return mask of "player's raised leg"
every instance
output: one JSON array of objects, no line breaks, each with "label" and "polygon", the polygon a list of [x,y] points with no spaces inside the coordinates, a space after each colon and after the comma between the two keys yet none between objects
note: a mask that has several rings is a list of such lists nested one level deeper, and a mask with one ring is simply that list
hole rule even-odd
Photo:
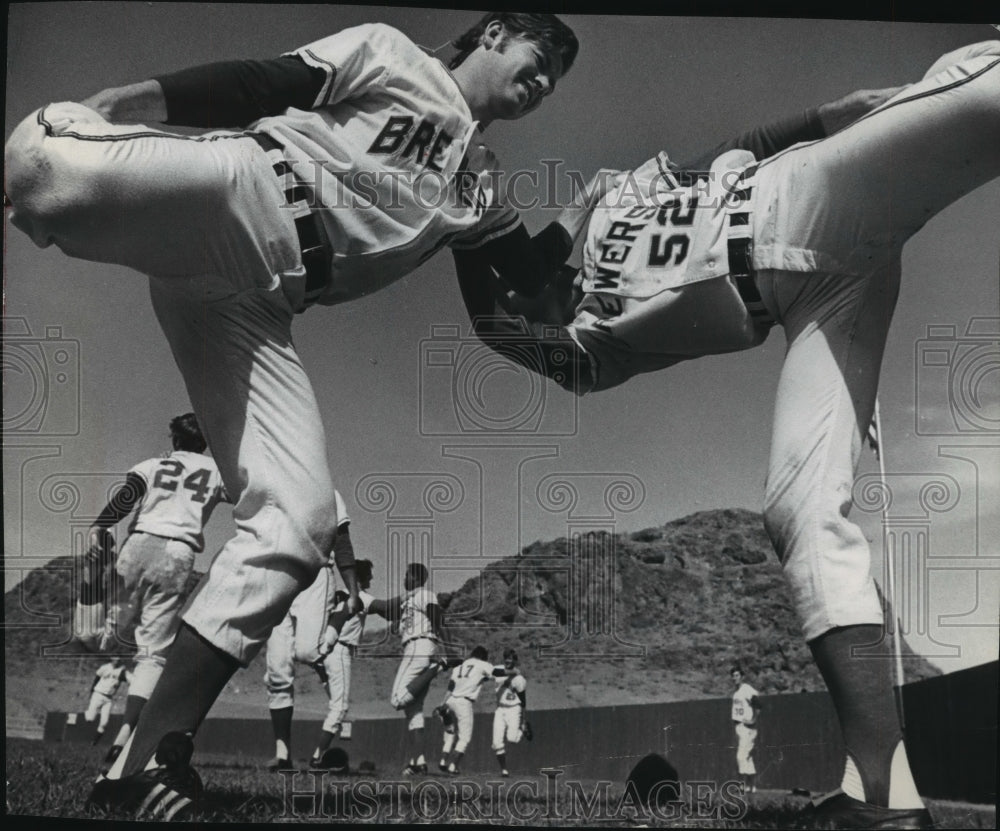
[{"label": "player's raised leg", "polygon": [[884,638],[883,615],[870,570],[870,552],[863,532],[849,520],[855,469],[874,406],[886,335],[898,293],[899,262],[870,278],[847,278],[837,275],[766,272],[758,278],[766,303],[780,312],[789,344],[778,387],[764,509],[766,527],[787,574],[807,640],[833,699],[848,755],[842,787],[852,802],[853,820],[862,828],[872,819],[929,821],[910,774],[893,696],[891,656],[860,653]]},{"label": "player's raised leg", "polygon": [[[289,336],[292,312],[280,288],[247,290],[222,302],[206,303],[180,295],[174,287],[151,280],[154,307],[184,377],[190,397],[229,494],[235,501],[236,534],[219,552],[183,614],[184,621],[160,681],[141,718],[122,773],[141,771],[165,732],[195,732],[217,696],[237,667],[247,665],[285,614],[295,596],[311,583],[327,558],[336,524],[336,504],[327,466],[324,430],[313,391]],[[196,686],[201,695],[189,695]]]}]

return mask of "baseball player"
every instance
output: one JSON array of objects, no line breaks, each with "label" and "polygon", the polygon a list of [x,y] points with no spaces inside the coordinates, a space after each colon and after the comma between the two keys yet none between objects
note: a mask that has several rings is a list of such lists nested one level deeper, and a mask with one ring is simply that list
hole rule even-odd
[{"label": "baseball player", "polygon": [[430,684],[439,672],[448,665],[445,649],[444,615],[436,594],[427,587],[428,571],[424,564],[414,562],[407,566],[404,576],[404,595],[385,601],[375,600],[369,607],[369,612],[385,617],[400,633],[403,655],[392,686],[390,702],[394,709],[403,711],[407,724],[404,742],[404,750],[407,761],[403,769],[404,775],[427,773],[428,768],[423,750],[425,721],[423,707]]},{"label": "baseball player", "polygon": [[[325,641],[327,621],[337,603],[332,559],[321,569],[313,583],[296,597],[282,622],[272,630],[266,645],[266,662],[265,681],[269,708],[276,745],[275,757],[266,764],[270,770],[291,769],[290,740],[294,701],[295,663],[299,662],[313,666],[330,694],[330,679],[338,672]],[[349,531],[350,519],[339,491],[335,491],[338,527],[333,543],[334,559],[353,558],[353,548]],[[337,698],[330,697],[329,710],[323,729],[339,729],[342,708],[346,709],[339,693]],[[355,577],[360,575],[355,562]]]},{"label": "baseball player", "polygon": [[439,763],[439,770],[455,775],[459,773],[458,766],[471,739],[474,725],[474,703],[478,698],[481,687],[496,675],[507,675],[505,667],[496,667],[488,661],[489,656],[487,648],[479,645],[472,650],[470,657],[452,669],[448,688],[449,694],[441,707],[451,715],[445,719],[445,724],[442,757]]},{"label": "baseball player", "polygon": [[[167,456],[148,459],[132,467],[95,521],[92,535],[98,538],[134,510],[128,537],[115,563],[116,601],[111,605],[99,631],[86,631],[97,616],[92,608],[104,606],[96,582],[81,590],[76,609],[81,642],[95,651],[109,652],[121,641],[120,633],[136,620],[134,635],[137,650],[135,669],[128,693],[124,722],[105,760],[113,763],[127,741],[159,679],[180,622],[179,614],[187,595],[186,588],[197,554],[204,549],[204,529],[218,503],[229,500],[214,460],[204,454],[207,446],[193,412],[172,418],[169,427],[173,449]],[[89,608],[85,601],[97,601]]]},{"label": "baseball player", "polygon": [[514,648],[507,648],[503,653],[505,675],[494,678],[497,704],[494,714],[492,733],[492,748],[496,755],[501,775],[505,777],[509,776],[506,755],[506,742],[517,743],[521,740],[526,722],[526,680],[518,667],[518,657]]},{"label": "baseball player", "polygon": [[[271,60],[222,62],[102,91],[80,103],[64,102],[42,107],[14,129],[5,149],[5,184],[11,222],[42,248],[54,244],[71,257],[128,266],[149,277],[152,303],[235,505],[236,535],[220,551],[188,607],[162,682],[108,780],[139,774],[166,732],[193,733],[236,668],[249,664],[299,592],[311,584],[331,549],[335,503],[320,413],[290,333],[293,317],[315,303],[336,304],[367,294],[403,277],[445,245],[481,251],[502,270],[517,261],[516,283],[528,294],[541,289],[553,263],[565,260],[572,230],[555,223],[532,240],[495,182],[496,160],[479,131],[495,120],[519,119],[537,108],[572,64],[579,46],[571,30],[552,15],[499,12],[488,14],[454,42],[457,52],[447,67],[390,26],[374,24],[350,28]],[[129,803],[133,789],[102,782],[94,801]],[[360,606],[351,563],[338,561],[355,612]],[[177,135],[150,124],[223,129],[201,135]]]},{"label": "baseball player", "polygon": [[[740,137],[715,158],[706,177],[672,165],[662,153],[619,181],[619,189],[592,214],[581,275],[550,308],[506,302],[505,285],[496,282],[494,297],[473,276],[475,255],[466,255],[460,277],[471,316],[492,315],[498,304],[510,313],[528,313],[533,331],[517,323],[481,317],[475,327],[488,344],[531,369],[537,352],[549,358],[544,371],[579,394],[612,388],[633,376],[702,355],[741,350],[760,344],[776,322],[784,327],[788,345],[777,394],[764,505],[765,526],[787,573],[809,646],[834,700],[847,752],[842,788],[814,806],[814,820],[854,827],[926,827],[931,821],[913,782],[899,728],[889,662],[852,658],[854,647],[880,640],[883,614],[869,568],[869,549],[864,535],[848,518],[855,468],[873,410],[883,349],[898,290],[902,246],[932,217],[966,193],[1000,175],[1000,40],[955,50],[937,61],[919,82],[905,88],[846,128],[812,142],[793,130],[771,147]],[[562,324],[561,337],[546,337],[542,325]],[[568,306],[569,319],[545,315]],[[489,278],[489,266],[481,263],[479,281]],[[567,371],[566,355],[575,363],[575,373]]]},{"label": "baseball player", "polygon": [[91,697],[84,715],[85,721],[89,723],[99,718],[92,744],[97,745],[105,733],[110,717],[114,697],[123,683],[131,684],[133,676],[128,670],[121,657],[117,656],[110,661],[100,666],[96,671],[91,687]]},{"label": "baseball player", "polygon": [[756,792],[756,770],[753,755],[758,730],[757,726],[760,704],[757,690],[745,682],[742,669],[735,665],[730,672],[735,688],[732,699],[731,717],[734,724],[738,742],[736,752],[738,772],[744,779],[746,791],[752,793]]}]

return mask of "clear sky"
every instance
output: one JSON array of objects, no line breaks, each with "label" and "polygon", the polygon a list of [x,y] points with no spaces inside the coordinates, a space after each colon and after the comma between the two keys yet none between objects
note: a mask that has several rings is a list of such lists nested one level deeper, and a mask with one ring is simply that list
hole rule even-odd
[{"label": "clear sky", "polygon": [[[593,526],[628,532],[717,506],[760,510],[774,393],[785,341],[779,329],[758,350],[694,361],[582,399],[478,357],[470,342],[450,257],[445,253],[385,291],[337,308],[314,308],[296,320],[295,338],[323,409],[335,482],[347,498],[357,552],[381,565],[396,538],[429,539],[438,589],[452,589],[485,564],[529,544]],[[893,498],[888,514],[907,575],[904,630],[914,646],[943,668],[958,668],[997,658],[1000,421],[998,311],[1000,181],[972,193],[929,223],[905,249],[903,287],[885,358],[880,396],[884,452]],[[494,123],[485,134],[507,171],[552,171],[559,195],[568,184],[564,171],[636,166],[662,148],[681,161],[743,129],[857,90],[915,81],[941,53],[998,34],[987,25],[791,19],[647,17],[566,15],[582,44],[576,65],[538,112],[519,122]],[[167,421],[189,407],[183,385],[150,309],[145,279],[132,271],[71,260],[54,248],[39,251],[18,231],[5,227],[4,483],[5,587],[14,586],[26,569],[71,551],[72,532],[99,508],[109,488],[133,463],[168,450]],[[5,136],[35,107],[212,60],[274,56],[358,22],[385,21],[434,50],[476,21],[477,12],[382,7],[97,2],[11,5],[8,34]],[[875,573],[882,575],[883,526],[872,506],[854,513],[872,542]],[[211,524],[201,569],[232,529],[231,518],[221,510]],[[533,232],[555,217],[552,210],[533,206],[524,217]],[[457,377],[427,359],[430,353],[455,355]],[[513,431],[451,429],[461,416],[463,425],[504,424]],[[861,477],[878,472],[873,457],[864,454]],[[605,502],[617,481],[633,494]],[[391,509],[378,501],[386,487],[398,496]],[[457,416],[451,405],[456,377],[463,410]]]}]

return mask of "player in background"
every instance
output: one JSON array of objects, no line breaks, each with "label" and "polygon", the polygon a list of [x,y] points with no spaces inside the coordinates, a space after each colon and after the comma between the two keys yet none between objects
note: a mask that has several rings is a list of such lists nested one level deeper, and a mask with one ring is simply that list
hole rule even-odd
[{"label": "player in background", "polygon": [[110,717],[114,697],[123,683],[131,684],[133,675],[128,671],[121,656],[115,656],[111,660],[97,668],[91,687],[91,696],[83,718],[89,723],[99,718],[92,744],[97,745],[105,733]]},{"label": "player in background", "polygon": [[[931,827],[933,821],[913,783],[894,699],[891,660],[855,656],[856,649],[884,641],[884,615],[870,570],[870,554],[864,534],[848,518],[855,470],[873,412],[884,345],[898,294],[903,244],[930,219],[960,197],[1000,176],[1000,40],[960,48],[940,58],[918,83],[873,98],[880,106],[835,133],[819,119],[814,128],[752,131],[688,166],[673,166],[663,153],[632,173],[592,216],[580,279],[567,278],[547,304],[517,300],[500,279],[484,290],[492,269],[484,262],[473,279],[474,256],[464,255],[463,296],[477,332],[496,351],[581,393],[611,388],[634,376],[703,355],[737,351],[761,344],[776,321],[784,327],[788,345],[778,385],[764,504],[765,526],[788,577],[807,642],[833,700],[847,753],[841,787],[813,803],[807,822],[852,827]],[[561,337],[546,337],[541,327],[562,326]],[[539,370],[533,360],[540,352],[548,363]],[[499,309],[508,319],[490,318]]]},{"label": "player in background", "polygon": [[90,539],[95,543],[109,535],[109,529],[134,511],[127,539],[118,556],[114,570],[115,596],[100,630],[88,630],[97,616],[93,607],[103,607],[102,581],[91,580],[82,586],[75,611],[80,641],[91,650],[107,652],[124,643],[120,635],[135,620],[134,636],[136,648],[135,668],[128,692],[124,721],[104,761],[113,762],[124,747],[159,679],[180,624],[180,614],[196,555],[204,550],[204,529],[218,503],[228,501],[215,460],[204,454],[207,446],[193,412],[174,417],[168,425],[173,449],[167,456],[148,459],[132,467],[94,522]]},{"label": "player in background", "polygon": [[744,779],[746,793],[756,793],[756,768],[753,755],[758,731],[757,724],[761,707],[757,690],[744,681],[744,675],[740,666],[734,666],[730,673],[735,689],[732,697],[731,718],[735,725],[737,740],[736,756],[739,775]]},{"label": "player in background", "polygon": [[[293,770],[290,748],[294,701],[295,664],[303,662],[316,670],[329,696],[329,709],[323,730],[339,727],[341,700],[330,695],[330,678],[341,670],[331,656],[325,640],[328,619],[338,602],[333,570],[335,561],[355,561],[349,528],[350,520],[340,492],[335,490],[338,528],[333,541],[333,555],[310,586],[296,597],[282,622],[272,630],[266,645],[265,685],[276,748],[275,756],[266,764],[269,770]],[[360,580],[356,562],[354,575]]]},{"label": "player in background", "polygon": [[[496,667],[490,663],[488,650],[481,644],[472,649],[470,657],[452,669],[447,698],[438,710],[445,722],[442,756],[438,766],[441,771],[454,775],[459,773],[458,766],[472,737],[474,722],[474,704],[483,685],[497,675],[507,675],[504,667]],[[449,711],[449,716],[441,710]]]},{"label": "player in background", "polygon": [[496,755],[501,775],[505,777],[509,776],[506,754],[506,742],[517,744],[521,741],[526,720],[526,691],[527,683],[518,666],[518,657],[514,648],[506,648],[503,654],[504,666],[506,674],[495,679],[497,702],[492,729],[492,748]]},{"label": "player in background", "polygon": [[426,586],[430,574],[422,563],[413,562],[408,565],[404,574],[404,594],[389,600],[374,600],[369,607],[369,612],[386,618],[400,636],[403,653],[390,694],[390,703],[394,709],[402,711],[407,723],[404,736],[404,775],[426,773],[428,769],[424,752],[424,733],[425,721],[423,706],[431,683],[439,672],[448,666],[445,620],[437,595]]},{"label": "player in background", "polygon": [[[39,109],[14,129],[5,149],[5,187],[11,223],[42,248],[54,244],[71,257],[123,265],[149,276],[153,306],[235,505],[236,534],[220,551],[189,605],[162,682],[137,726],[130,746],[91,795],[94,805],[133,805],[137,788],[107,782],[139,775],[153,759],[157,744],[167,733],[194,734],[236,668],[249,665],[298,593],[310,585],[331,551],[335,505],[323,424],[308,377],[293,345],[292,320],[314,303],[335,304],[364,296],[406,275],[444,246],[481,251],[501,272],[516,264],[511,278],[526,295],[540,292],[553,267],[568,256],[576,229],[572,211],[532,239],[496,184],[497,161],[479,132],[495,120],[516,120],[534,111],[571,67],[579,45],[573,32],[553,15],[492,12],[452,42],[457,51],[447,67],[390,26],[371,24],[347,29],[271,60],[230,61],[194,68],[99,92],[81,103],[62,102]],[[146,124],[226,129],[204,136],[180,136]],[[356,612],[359,602],[351,564],[338,562]],[[168,782],[165,795],[147,807],[155,817],[174,796]],[[437,182],[445,199],[425,192]]]}]

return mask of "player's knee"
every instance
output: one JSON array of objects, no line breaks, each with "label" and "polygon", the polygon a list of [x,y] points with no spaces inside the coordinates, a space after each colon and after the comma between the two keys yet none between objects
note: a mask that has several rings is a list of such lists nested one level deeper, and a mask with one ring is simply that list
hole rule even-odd
[{"label": "player's knee", "polygon": [[308,494],[296,499],[294,506],[285,509],[284,516],[291,533],[316,553],[317,568],[325,561],[331,548],[338,521],[336,502],[332,488],[328,489],[317,487]]}]

